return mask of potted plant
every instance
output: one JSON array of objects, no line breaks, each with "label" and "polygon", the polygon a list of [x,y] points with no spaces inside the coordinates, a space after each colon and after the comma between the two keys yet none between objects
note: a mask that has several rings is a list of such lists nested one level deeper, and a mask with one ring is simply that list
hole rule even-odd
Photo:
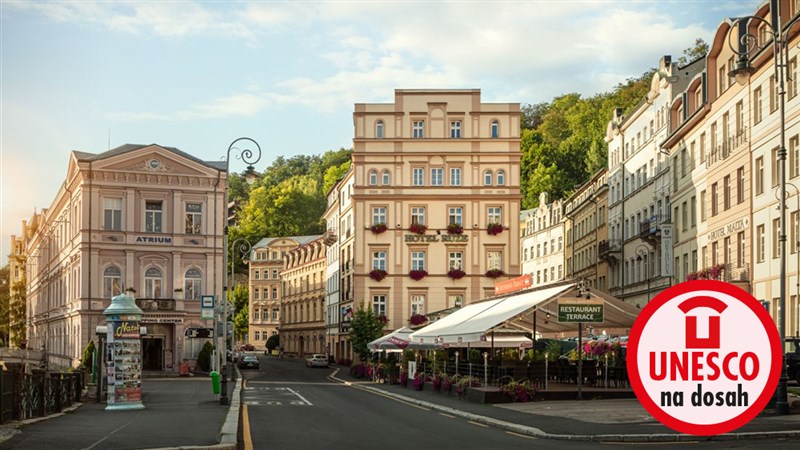
[{"label": "potted plant", "polygon": [[409,228],[409,231],[413,233],[419,234],[421,235],[426,233],[427,227],[426,225],[418,223],[412,223]]},{"label": "potted plant", "polygon": [[410,278],[411,278],[416,281],[418,281],[428,275],[427,271],[423,270],[411,270],[409,273]]},{"label": "potted plant", "polygon": [[372,270],[369,274],[370,278],[376,281],[380,281],[384,279],[388,274],[387,271],[380,269],[374,269],[376,270]]},{"label": "potted plant", "polygon": [[384,314],[382,314],[378,316],[378,321],[385,325],[389,322],[388,317]]},{"label": "potted plant", "polygon": [[408,375],[406,371],[401,369],[399,376],[399,384],[404,387],[407,387],[408,383]]},{"label": "potted plant", "polygon": [[724,264],[717,264],[708,269],[708,275],[710,279],[719,280],[725,268]]},{"label": "potted plant", "polygon": [[459,279],[463,278],[466,274],[463,270],[456,268],[457,269],[452,269],[447,273],[448,277],[452,278],[453,279]]},{"label": "potted plant", "polygon": [[409,321],[410,325],[415,326],[421,325],[427,322],[428,320],[426,316],[422,314],[415,314],[410,317]]},{"label": "potted plant", "polygon": [[447,226],[447,230],[448,234],[459,234],[459,235],[463,233],[463,227],[459,224],[455,223],[451,223]]},{"label": "potted plant", "polygon": [[414,377],[413,384],[415,390],[420,391],[422,390],[425,382],[425,375],[421,372],[417,372]]},{"label": "potted plant", "polygon": [[501,233],[504,229],[504,225],[497,223],[490,223],[487,227],[487,233],[490,235],[497,235]]},{"label": "potted plant", "polygon": [[380,234],[386,231],[388,226],[384,223],[375,223],[377,224],[373,224],[370,228],[373,234]]},{"label": "potted plant", "polygon": [[489,269],[485,274],[487,277],[492,278],[497,278],[506,274],[505,273],[504,271],[500,269]]}]

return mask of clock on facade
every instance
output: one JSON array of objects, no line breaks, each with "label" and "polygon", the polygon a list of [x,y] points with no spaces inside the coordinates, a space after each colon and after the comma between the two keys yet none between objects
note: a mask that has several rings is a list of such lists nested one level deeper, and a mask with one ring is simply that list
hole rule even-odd
[{"label": "clock on facade", "polygon": [[154,170],[159,168],[160,166],[160,161],[157,159],[151,159],[149,162],[149,167]]}]

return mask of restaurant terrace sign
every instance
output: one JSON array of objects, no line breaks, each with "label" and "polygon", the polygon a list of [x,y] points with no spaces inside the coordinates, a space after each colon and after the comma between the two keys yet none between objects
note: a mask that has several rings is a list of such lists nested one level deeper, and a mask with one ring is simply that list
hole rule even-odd
[{"label": "restaurant terrace sign", "polygon": [[468,242],[468,236],[465,234],[445,234],[441,235],[433,234],[405,234],[405,243],[416,243],[423,242],[421,243],[434,242]]},{"label": "restaurant terrace sign", "polygon": [[602,300],[570,299],[562,299],[558,301],[558,307],[557,314],[559,323],[599,323],[604,321],[604,306]]}]

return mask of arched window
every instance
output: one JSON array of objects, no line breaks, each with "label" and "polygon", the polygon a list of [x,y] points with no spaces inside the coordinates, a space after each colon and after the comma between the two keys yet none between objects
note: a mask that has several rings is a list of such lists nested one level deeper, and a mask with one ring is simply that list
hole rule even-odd
[{"label": "arched window", "polygon": [[201,272],[197,269],[193,268],[187,271],[185,275],[184,290],[185,295],[184,298],[187,299],[199,299],[201,294],[202,276]]},{"label": "arched window", "polygon": [[504,185],[505,185],[505,174],[503,170],[499,170],[497,173],[497,185],[501,186]]},{"label": "arched window", "polygon": [[119,267],[113,265],[106,268],[103,275],[104,293],[104,297],[109,299],[117,295],[121,294],[121,271]]},{"label": "arched window", "polygon": [[489,186],[493,185],[492,180],[493,178],[492,173],[490,170],[486,170],[484,173],[484,185]]},{"label": "arched window", "polygon": [[374,186],[378,185],[378,176],[377,171],[373,170],[372,169],[369,173],[369,185]]},{"label": "arched window", "polygon": [[382,173],[382,184],[385,185],[390,185],[391,180],[390,178],[390,174],[388,170],[384,170]]},{"label": "arched window", "polygon": [[145,298],[161,298],[162,294],[162,282],[163,282],[161,270],[155,267],[151,267],[145,271]]},{"label": "arched window", "polygon": [[495,120],[491,122],[491,137],[494,138],[498,138],[499,136],[499,122]]},{"label": "arched window", "polygon": [[384,124],[382,120],[378,120],[376,123],[376,138],[380,139],[384,137]]}]

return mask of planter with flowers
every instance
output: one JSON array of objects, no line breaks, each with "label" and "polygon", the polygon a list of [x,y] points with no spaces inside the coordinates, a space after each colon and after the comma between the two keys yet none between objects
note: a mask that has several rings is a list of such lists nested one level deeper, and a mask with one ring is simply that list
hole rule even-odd
[{"label": "planter with flowers", "polygon": [[497,278],[502,276],[505,275],[505,271],[498,269],[489,269],[484,275],[490,278]]},{"label": "planter with flowers", "polygon": [[420,234],[420,235],[425,233],[427,229],[427,226],[423,224],[416,223],[412,223],[409,228],[409,231],[413,233]]},{"label": "planter with flowers", "polygon": [[466,274],[463,270],[459,269],[451,269],[447,274],[451,279],[455,279],[455,280],[463,278]]},{"label": "planter with flowers", "polygon": [[496,235],[500,234],[504,230],[504,226],[502,224],[496,223],[490,223],[487,227],[487,233],[490,235]]},{"label": "planter with flowers", "polygon": [[447,394],[451,393],[452,385],[453,387],[454,382],[456,382],[458,378],[457,374],[452,376],[452,377],[445,374],[443,377],[442,383],[442,387],[441,389],[443,393],[447,393]]},{"label": "planter with flowers", "polygon": [[418,391],[420,391],[423,389],[425,381],[425,377],[424,373],[420,372],[417,372],[414,377],[413,384],[414,389]]},{"label": "planter with flowers", "polygon": [[400,374],[399,375],[399,384],[404,387],[407,387],[408,383],[408,374],[405,370],[401,370]]},{"label": "planter with flowers", "polygon": [[432,386],[434,391],[437,392],[441,392],[442,385],[443,381],[442,375],[441,374],[437,374],[433,376],[432,381]]},{"label": "planter with flowers", "polygon": [[385,325],[389,322],[388,317],[384,314],[382,314],[377,317],[378,321]]},{"label": "planter with flowers", "polygon": [[504,393],[514,402],[527,402],[536,399],[536,389],[527,381],[523,382],[511,381],[501,388]]},{"label": "planter with flowers", "polygon": [[374,269],[376,270],[372,270],[369,274],[370,278],[376,281],[382,281],[388,275],[387,271],[379,269]]},{"label": "planter with flowers", "polygon": [[722,274],[725,268],[725,264],[717,264],[708,269],[708,274],[710,279],[717,280],[721,279]]},{"label": "planter with flowers", "polygon": [[459,235],[463,233],[463,228],[460,224],[454,223],[452,223],[447,226],[447,230],[448,234],[459,234]]},{"label": "planter with flowers", "polygon": [[428,320],[426,316],[422,314],[415,314],[410,317],[409,322],[411,326],[419,326],[423,324],[427,323]]},{"label": "planter with flowers", "polygon": [[386,224],[384,223],[376,223],[378,224],[373,224],[370,228],[373,234],[379,234],[383,233],[388,229]]},{"label": "planter with flowers", "polygon": [[427,271],[423,270],[411,270],[409,273],[410,278],[411,278],[416,281],[418,281],[428,275]]}]

